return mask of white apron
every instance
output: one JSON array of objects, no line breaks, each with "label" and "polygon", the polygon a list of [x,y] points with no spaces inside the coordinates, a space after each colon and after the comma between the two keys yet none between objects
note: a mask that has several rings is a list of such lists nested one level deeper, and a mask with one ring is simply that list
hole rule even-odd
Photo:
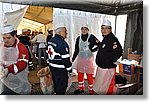
[{"label": "white apron", "polygon": [[[20,72],[15,75],[11,73],[9,73],[7,77],[4,77],[4,78],[0,80],[0,84],[2,83],[6,85],[9,88],[15,92],[19,94],[30,94],[31,92],[31,86],[29,82],[28,81],[28,68],[25,68],[24,70]],[[4,44],[1,44],[0,47],[0,64],[2,64],[6,67],[7,67],[12,64],[17,62],[18,57],[19,53],[18,46],[14,47],[4,47]],[[1,89],[0,89],[0,90],[3,90]],[[3,87],[0,87],[1,88]]]},{"label": "white apron", "polygon": [[93,90],[98,94],[103,94],[103,95],[107,94],[108,89],[110,85],[112,79],[115,73],[115,72],[114,68],[110,69],[103,69],[99,67],[98,67],[96,72],[95,81],[93,86]]},{"label": "white apron", "polygon": [[94,56],[90,50],[88,44],[89,46],[88,40],[90,36],[89,34],[88,37],[86,41],[84,41],[80,38],[82,37],[80,35],[79,44],[79,51],[77,64],[77,68],[78,72],[90,74],[94,74],[95,69],[94,66]]}]

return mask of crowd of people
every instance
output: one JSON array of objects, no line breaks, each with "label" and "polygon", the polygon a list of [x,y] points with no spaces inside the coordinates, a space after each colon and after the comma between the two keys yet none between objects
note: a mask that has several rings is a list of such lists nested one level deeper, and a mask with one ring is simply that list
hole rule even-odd
[{"label": "crowd of people", "polygon": [[[22,29],[22,35],[18,36],[16,31],[11,25],[3,26],[1,34],[3,38],[3,42],[0,45],[0,86],[1,94],[31,94],[31,86],[28,81],[28,70],[34,70],[32,61],[34,56],[33,52],[36,52],[36,56],[38,61],[37,67],[42,68],[41,62],[42,64],[42,55],[44,58],[44,66],[48,66],[51,72],[54,85],[54,94],[59,95],[65,95],[68,84],[68,79],[72,72],[72,65],[77,57],[77,63],[76,68],[78,76],[78,89],[74,91],[75,95],[79,94],[84,93],[85,88],[84,83],[84,74],[86,74],[88,83],[89,95],[93,95],[94,93],[103,94],[115,94],[116,90],[115,89],[115,78],[116,66],[114,63],[119,59],[122,54],[122,48],[118,40],[112,32],[111,22],[108,20],[104,20],[101,26],[101,31],[103,38],[101,42],[92,34],[89,33],[89,29],[87,25],[83,25],[81,28],[81,31],[76,39],[75,46],[75,50],[72,57],[70,54],[70,50],[69,46],[65,40],[67,37],[67,29],[65,25],[60,25],[55,27],[54,30],[47,29],[48,35],[47,37],[42,31],[37,32],[33,32],[31,35],[31,30],[27,29]],[[96,58],[94,58],[93,52],[97,51]],[[96,77],[93,76],[96,70]],[[97,70],[94,65],[96,62]],[[53,32],[56,32],[54,37]],[[37,44],[37,47],[33,46]]]}]

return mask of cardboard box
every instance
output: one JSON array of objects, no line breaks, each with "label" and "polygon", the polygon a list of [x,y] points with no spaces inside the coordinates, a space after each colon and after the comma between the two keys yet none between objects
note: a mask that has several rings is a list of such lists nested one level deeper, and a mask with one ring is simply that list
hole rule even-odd
[{"label": "cardboard box", "polygon": [[141,55],[139,54],[132,54],[132,50],[134,50],[132,48],[128,48],[128,60],[134,60],[139,62],[140,60]]},{"label": "cardboard box", "polygon": [[140,56],[142,55],[138,54],[128,54],[128,60],[134,60],[139,62],[140,60]]},{"label": "cardboard box", "polygon": [[136,66],[132,64],[133,65],[129,65],[123,64],[122,68],[124,69],[122,69],[124,74],[133,75],[131,74],[136,74],[138,69],[137,68]]},{"label": "cardboard box", "polygon": [[137,74],[127,75],[129,74],[123,74],[123,75],[127,80],[129,83],[134,83],[138,81],[138,79]]},{"label": "cardboard box", "polygon": [[140,74],[139,77],[140,77],[139,80],[140,83],[143,83],[143,74]]},{"label": "cardboard box", "polygon": [[139,90],[142,86],[143,88],[143,67],[138,67],[138,88]]},{"label": "cardboard box", "polygon": [[143,67],[137,66],[138,72],[143,74]]}]

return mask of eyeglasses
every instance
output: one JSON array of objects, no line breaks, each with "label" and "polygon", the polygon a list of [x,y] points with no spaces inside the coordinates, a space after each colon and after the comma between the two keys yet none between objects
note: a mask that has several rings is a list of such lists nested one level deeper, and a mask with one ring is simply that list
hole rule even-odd
[{"label": "eyeglasses", "polygon": [[87,29],[80,29],[83,30],[89,30]]},{"label": "eyeglasses", "polygon": [[112,29],[109,27],[101,27],[102,31],[104,29]]}]

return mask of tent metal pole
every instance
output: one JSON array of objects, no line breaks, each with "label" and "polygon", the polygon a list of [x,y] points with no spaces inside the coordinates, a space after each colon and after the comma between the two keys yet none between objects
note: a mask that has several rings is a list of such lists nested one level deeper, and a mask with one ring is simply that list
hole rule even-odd
[{"label": "tent metal pole", "polygon": [[116,36],[116,30],[117,18],[117,14],[115,17],[115,28],[114,33]]}]

